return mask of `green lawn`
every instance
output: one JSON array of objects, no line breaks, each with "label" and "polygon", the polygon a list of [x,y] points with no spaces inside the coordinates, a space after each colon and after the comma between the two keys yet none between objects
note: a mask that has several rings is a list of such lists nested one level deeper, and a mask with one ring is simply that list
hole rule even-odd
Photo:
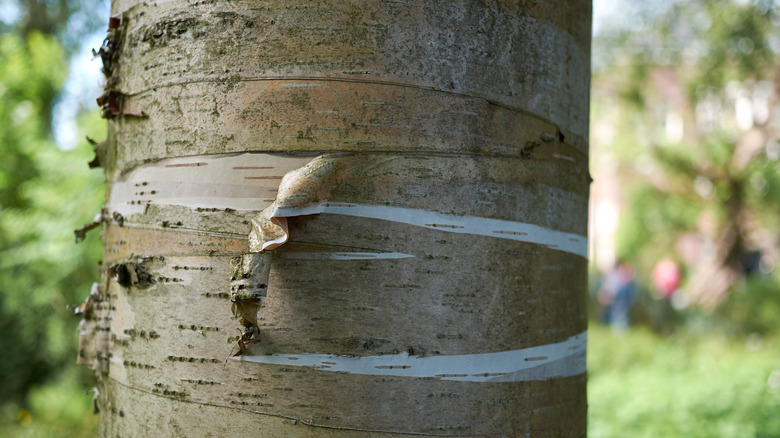
[{"label": "green lawn", "polygon": [[614,333],[608,328],[593,324],[589,331],[588,367],[589,371],[589,434],[591,438],[614,437],[729,437],[780,437],[780,342],[776,339],[763,339],[756,336],[741,341],[731,340],[714,333],[702,339],[680,333],[663,339],[643,328],[634,328],[625,333]]}]

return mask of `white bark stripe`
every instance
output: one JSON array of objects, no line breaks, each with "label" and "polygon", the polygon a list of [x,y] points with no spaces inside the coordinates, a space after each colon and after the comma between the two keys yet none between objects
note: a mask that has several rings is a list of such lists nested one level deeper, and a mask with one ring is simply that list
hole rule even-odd
[{"label": "white bark stripe", "polygon": [[[139,166],[127,174],[117,178],[113,185],[108,204],[109,211],[120,213],[125,216],[144,212],[147,204],[186,206],[192,208],[231,208],[237,210],[261,210],[271,205],[284,175],[309,163],[312,158],[282,157],[271,154],[237,154],[175,158]],[[449,232],[493,237],[537,244],[587,258],[587,238],[577,234],[559,231],[528,223],[466,215],[447,214],[427,210],[388,206],[331,202],[299,207],[280,207],[275,210],[272,217],[280,218],[314,214],[333,214],[386,220]],[[265,243],[264,247],[285,242],[286,238]]]},{"label": "white bark stripe", "polygon": [[338,252],[316,251],[288,251],[281,253],[281,257],[293,259],[320,259],[343,260],[364,260],[387,259],[392,259],[411,258],[415,257],[414,255],[394,252]]},{"label": "white bark stripe", "polygon": [[539,244],[546,247],[578,255],[587,259],[587,238],[576,234],[558,231],[527,223],[473,216],[445,214],[426,210],[386,206],[327,202],[325,203],[297,208],[279,208],[274,212],[273,217],[291,217],[315,214],[333,214],[378,219],[409,224],[447,232],[487,236]]},{"label": "white bark stripe", "polygon": [[108,206],[109,210],[126,216],[143,212],[147,204],[187,206],[193,208],[229,208],[246,211],[261,210],[273,202],[280,182],[285,173],[302,167],[312,159],[308,157],[282,157],[271,154],[246,154],[210,155],[168,159],[153,163],[141,165],[125,175],[118,176],[112,186]]},{"label": "white bark stripe", "polygon": [[427,356],[411,356],[406,352],[394,355],[351,357],[328,354],[279,354],[255,356],[238,356],[231,359],[242,361],[278,365],[311,367],[322,371],[343,372],[353,374],[394,376],[477,382],[504,382],[540,380],[572,376],[584,373],[586,369],[585,355],[587,332],[583,332],[559,343],[503,352],[461,355]]}]

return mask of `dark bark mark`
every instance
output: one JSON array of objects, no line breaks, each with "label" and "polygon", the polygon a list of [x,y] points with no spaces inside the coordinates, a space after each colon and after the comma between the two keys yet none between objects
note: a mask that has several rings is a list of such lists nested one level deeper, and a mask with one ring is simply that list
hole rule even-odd
[{"label": "dark bark mark", "polygon": [[124,225],[124,216],[119,213],[115,211],[112,214],[112,216],[115,222],[121,227]]},{"label": "dark bark mark", "polygon": [[109,274],[122,286],[126,288],[133,287],[147,287],[155,283],[155,278],[148,272],[147,268],[143,266],[143,262],[139,263],[131,263],[121,263],[113,265],[109,268]]},{"label": "dark bark mark", "polygon": [[195,167],[204,166],[208,165],[208,163],[202,162],[197,162],[195,163],[191,163],[171,164],[165,165],[166,168],[187,167]]},{"label": "dark bark mark", "polygon": [[[148,43],[151,48],[159,46],[166,46],[172,40],[180,38],[193,27],[199,24],[195,19],[191,18],[185,19],[177,19],[170,21],[159,22],[145,29],[141,34],[140,41]],[[132,42],[137,45],[137,40]]]}]

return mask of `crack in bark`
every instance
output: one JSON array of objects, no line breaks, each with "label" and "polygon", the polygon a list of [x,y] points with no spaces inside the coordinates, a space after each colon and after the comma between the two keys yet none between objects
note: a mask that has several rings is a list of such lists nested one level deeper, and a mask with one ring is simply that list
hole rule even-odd
[{"label": "crack in bark", "polygon": [[[357,432],[386,434],[391,435],[421,436],[428,437],[448,437],[452,438],[461,437],[482,437],[486,438],[495,437],[507,437],[506,433],[494,434],[458,435],[425,433],[421,432],[399,431],[375,429],[354,428],[317,424],[310,420],[306,420],[291,416],[283,415],[226,405],[195,400],[184,398],[176,398],[177,401],[187,403],[244,412],[293,421],[307,427],[333,430]],[[158,393],[129,385],[109,377],[114,383],[134,391],[142,392],[150,395],[166,397]]]}]

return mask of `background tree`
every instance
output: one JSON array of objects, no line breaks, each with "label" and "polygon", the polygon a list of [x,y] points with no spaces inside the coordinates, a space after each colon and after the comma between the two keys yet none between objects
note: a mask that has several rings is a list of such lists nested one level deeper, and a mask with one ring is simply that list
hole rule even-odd
[{"label": "background tree", "polygon": [[[780,409],[780,368],[776,358],[780,340],[776,322],[780,306],[779,272],[775,267],[777,240],[777,82],[777,3],[756,1],[713,2],[656,0],[631,2],[596,2],[593,66],[591,158],[593,213],[591,240],[595,242],[593,261],[607,269],[618,256],[635,263],[643,292],[633,310],[634,326],[620,335],[593,322],[589,330],[588,381],[589,437],[662,436],[713,437],[780,435],[780,424],[775,413]],[[685,279],[671,300],[662,300],[652,289],[653,266],[666,257],[682,265]],[[743,254],[751,273],[733,256]]]},{"label": "background tree", "polygon": [[777,5],[767,1],[714,3],[690,1],[670,2],[638,31],[631,29],[603,29],[595,56],[597,73],[594,83],[594,135],[604,152],[597,172],[618,165],[615,177],[625,189],[617,196],[625,207],[617,237],[618,254],[639,262],[647,274],[661,258],[672,257],[683,263],[689,273],[685,288],[689,300],[710,309],[722,302],[746,272],[771,269],[777,256],[777,211],[780,200],[777,129],[779,80],[777,54],[780,48]]},{"label": "background tree", "polygon": [[[83,416],[90,408],[89,397],[82,394],[90,381],[89,374],[73,366],[76,349],[74,332],[77,324],[72,305],[80,302],[98,272],[96,264],[100,257],[100,244],[97,236],[91,236],[80,246],[74,245],[73,230],[93,217],[102,201],[102,179],[99,173],[88,174],[86,163],[92,156],[91,147],[85,142],[67,153],[56,147],[48,130],[51,103],[65,78],[65,50],[52,36],[33,32],[24,37],[11,33],[0,36],[0,146],[2,157],[0,164],[0,334],[3,361],[0,365],[0,427],[4,435],[13,436],[18,432],[33,436],[69,436],[94,426],[94,419]],[[98,117],[92,117],[93,132],[99,132]]]},{"label": "background tree", "polygon": [[102,110],[109,119],[109,138],[96,151],[108,178],[102,278],[85,307],[79,359],[100,371],[101,435],[235,435],[249,430],[269,436],[378,436],[583,435],[585,431],[585,318],[588,94],[590,3],[581,1],[507,2],[400,2],[234,3],[117,1],[102,55],[107,81]]},{"label": "background tree", "polygon": [[[57,148],[52,137],[52,115],[68,72],[68,63],[83,36],[95,30],[97,17],[102,15],[99,2],[43,2],[31,1],[4,1],[0,7],[0,148],[3,157],[0,166],[0,325],[4,363],[0,367],[0,428],[5,436],[73,436],[95,429],[96,419],[83,415],[91,410],[89,397],[83,394],[83,387],[92,386],[89,374],[73,366],[76,349],[74,332],[77,322],[73,315],[73,305],[81,301],[97,271],[96,264],[100,257],[100,245],[96,235],[89,237],[84,245],[74,247],[72,230],[91,219],[101,202],[101,179],[99,173],[87,174],[85,162],[92,154],[86,141],[67,152]],[[82,115],[78,107],[68,108],[83,130],[90,122],[93,135],[101,131],[96,118]]]}]

